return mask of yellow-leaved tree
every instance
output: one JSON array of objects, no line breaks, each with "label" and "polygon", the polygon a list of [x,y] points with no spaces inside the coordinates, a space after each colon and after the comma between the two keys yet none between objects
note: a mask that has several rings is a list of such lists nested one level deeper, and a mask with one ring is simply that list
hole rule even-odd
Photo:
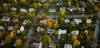
[{"label": "yellow-leaved tree", "polygon": [[58,22],[57,20],[53,26],[55,29],[58,28]]},{"label": "yellow-leaved tree", "polygon": [[72,20],[70,23],[73,27],[75,24]]},{"label": "yellow-leaved tree", "polygon": [[76,35],[72,35],[72,40],[74,43],[76,39],[77,41],[77,36]]},{"label": "yellow-leaved tree", "polygon": [[49,41],[47,42],[51,43],[52,41],[50,37],[49,36]]},{"label": "yellow-leaved tree", "polygon": [[17,45],[21,45],[22,41],[21,39],[18,39],[15,44]]},{"label": "yellow-leaved tree", "polygon": [[79,46],[80,44],[81,43],[77,40],[76,41],[75,39],[74,46]]},{"label": "yellow-leaved tree", "polygon": [[52,26],[52,22],[47,22],[47,24],[46,24],[48,28],[51,28]]}]

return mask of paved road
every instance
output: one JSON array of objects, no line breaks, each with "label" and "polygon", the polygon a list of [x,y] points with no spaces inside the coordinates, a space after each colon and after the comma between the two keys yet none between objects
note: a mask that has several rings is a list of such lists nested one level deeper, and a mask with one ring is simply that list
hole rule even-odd
[{"label": "paved road", "polygon": [[[82,17],[82,15],[66,15],[65,18],[69,18],[73,17],[74,18],[78,17]],[[60,17],[56,15],[51,15],[53,16],[47,16],[44,18],[60,18]],[[89,17],[91,15],[85,15],[85,17]]]},{"label": "paved road", "polygon": [[[94,48],[98,47],[97,46],[97,43],[99,31],[99,22],[100,22],[98,18],[96,21],[96,24],[97,22],[95,29],[94,37],[95,35],[96,39],[93,41],[92,46]],[[98,17],[100,17],[100,11],[98,14]]]},{"label": "paved road", "polygon": [[43,9],[41,10],[40,11],[33,19],[33,24],[32,26],[27,35],[28,40],[25,42],[24,47],[24,48],[28,48],[29,43],[32,37],[31,37],[33,30],[34,25],[33,27],[34,23],[35,25],[37,21],[37,15],[40,15],[41,11],[42,13],[44,9]]}]

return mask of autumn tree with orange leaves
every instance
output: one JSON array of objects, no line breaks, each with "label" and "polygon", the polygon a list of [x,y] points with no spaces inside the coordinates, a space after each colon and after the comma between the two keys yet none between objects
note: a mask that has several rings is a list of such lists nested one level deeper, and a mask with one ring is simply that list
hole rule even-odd
[{"label": "autumn tree with orange leaves", "polygon": [[15,44],[18,46],[19,45],[21,45],[22,41],[21,39],[18,39]]},{"label": "autumn tree with orange leaves", "polygon": [[70,23],[73,27],[75,24],[72,20]]}]

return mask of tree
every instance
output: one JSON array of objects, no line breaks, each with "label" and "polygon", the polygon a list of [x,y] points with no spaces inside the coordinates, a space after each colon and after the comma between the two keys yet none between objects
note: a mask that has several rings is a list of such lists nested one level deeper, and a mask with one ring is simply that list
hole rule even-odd
[{"label": "tree", "polygon": [[27,20],[26,22],[28,25],[32,23],[31,20]]},{"label": "tree", "polygon": [[14,30],[17,30],[19,28],[19,24],[17,24],[14,26]]},{"label": "tree", "polygon": [[37,19],[40,20],[42,19],[42,16],[41,15],[37,15]]},{"label": "tree", "polygon": [[37,8],[37,4],[35,3],[33,3],[33,6],[36,10]]},{"label": "tree", "polygon": [[38,5],[39,9],[40,9],[42,5],[40,4],[42,3],[38,3]]},{"label": "tree", "polygon": [[17,45],[21,45],[22,41],[21,39],[18,39],[15,44]]},{"label": "tree", "polygon": [[43,4],[44,7],[47,8],[48,8],[48,3]]},{"label": "tree", "polygon": [[50,37],[49,36],[49,41],[47,42],[51,43],[52,41]]},{"label": "tree", "polygon": [[27,13],[28,16],[33,17],[35,14],[32,12]]},{"label": "tree", "polygon": [[77,39],[77,36],[76,35],[72,35],[72,40],[74,43]]},{"label": "tree", "polygon": [[80,13],[81,11],[79,7],[77,7],[77,10],[80,15]]},{"label": "tree", "polygon": [[45,13],[43,13],[40,15],[44,17],[45,15]]},{"label": "tree", "polygon": [[19,14],[20,16],[24,16],[24,12],[20,12]]},{"label": "tree", "polygon": [[63,24],[64,18],[62,17],[61,16],[60,23]]},{"label": "tree", "polygon": [[45,34],[43,39],[41,40],[45,43],[47,43],[49,40],[49,35]]},{"label": "tree", "polygon": [[76,41],[75,39],[74,46],[79,46],[80,44],[81,43],[77,40]]},{"label": "tree", "polygon": [[54,33],[54,36],[58,36],[58,32],[60,31],[56,30]]},{"label": "tree", "polygon": [[91,27],[91,24],[89,23],[87,23],[87,27]]},{"label": "tree", "polygon": [[99,12],[99,9],[96,5],[93,10],[95,12]]},{"label": "tree", "polygon": [[14,16],[15,14],[16,16],[16,12],[15,11],[11,11],[10,13],[10,17]]},{"label": "tree", "polygon": [[25,2],[27,0],[21,0],[21,2]]},{"label": "tree", "polygon": [[11,31],[9,35],[11,38],[15,35],[14,32],[16,31]]},{"label": "tree", "polygon": [[5,39],[5,44],[8,44],[12,42],[12,39],[8,34]]},{"label": "tree", "polygon": [[69,6],[71,6],[71,2],[69,0],[68,5]]},{"label": "tree", "polygon": [[54,29],[58,28],[58,21],[56,21],[54,25],[53,24]]},{"label": "tree", "polygon": [[3,35],[1,31],[0,33],[0,40],[2,36]]},{"label": "tree", "polygon": [[72,20],[70,23],[73,27],[75,24]]},{"label": "tree", "polygon": [[65,10],[61,10],[61,16],[64,17],[65,17],[66,11]]},{"label": "tree", "polygon": [[46,26],[49,28],[53,27],[52,26],[52,22],[47,22]]}]

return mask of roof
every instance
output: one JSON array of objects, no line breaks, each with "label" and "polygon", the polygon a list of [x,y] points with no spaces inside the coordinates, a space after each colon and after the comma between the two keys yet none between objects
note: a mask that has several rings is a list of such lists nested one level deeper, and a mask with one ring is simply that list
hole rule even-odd
[{"label": "roof", "polygon": [[86,19],[86,23],[92,23],[91,19]]},{"label": "roof", "polygon": [[42,28],[38,27],[37,30],[37,32],[41,32],[39,31],[43,32],[45,30]]},{"label": "roof", "polygon": [[26,14],[27,10],[22,8],[20,10],[21,12],[25,12]]},{"label": "roof", "polygon": [[80,19],[74,19],[74,22],[77,24],[82,23],[82,20]]},{"label": "roof", "polygon": [[71,11],[76,10],[76,7],[74,6],[67,8],[70,12]]},{"label": "roof", "polygon": [[18,10],[14,7],[11,7],[10,10],[14,11]]},{"label": "roof", "polygon": [[80,8],[81,11],[85,11],[85,9],[84,8]]},{"label": "roof", "polygon": [[42,42],[38,43],[33,43],[33,46],[35,46],[35,48],[42,48],[42,44],[43,46]]},{"label": "roof", "polygon": [[55,30],[47,28],[47,33],[50,33],[51,34],[55,32]]},{"label": "roof", "polygon": [[8,29],[9,30],[13,30],[13,26],[9,26]]},{"label": "roof", "polygon": [[64,44],[64,48],[72,48],[72,45],[68,44]]},{"label": "roof", "polygon": [[7,7],[5,6],[9,5],[7,3],[3,3],[3,6]]},{"label": "roof", "polygon": [[2,26],[0,26],[0,30],[4,30],[4,27]]},{"label": "roof", "polygon": [[70,20],[69,19],[65,19],[64,22],[67,23],[65,22],[70,22]]},{"label": "roof", "polygon": [[20,30],[17,30],[17,33],[20,33]]},{"label": "roof", "polygon": [[59,33],[57,34],[66,34],[66,32],[68,31],[64,30],[59,29]]},{"label": "roof", "polygon": [[43,3],[47,1],[46,0],[42,0]]},{"label": "roof", "polygon": [[4,21],[9,21],[11,19],[7,16],[3,16],[2,19]]},{"label": "roof", "polygon": [[28,24],[26,22],[26,19],[25,19],[22,24],[24,25]]},{"label": "roof", "polygon": [[18,22],[18,18],[14,18],[16,17],[12,18],[13,23],[14,22]]},{"label": "roof", "polygon": [[66,7],[60,7],[60,11],[65,10],[66,10]]},{"label": "roof", "polygon": [[74,35],[79,35],[79,31],[77,30],[75,31],[71,31],[71,34]]},{"label": "roof", "polygon": [[44,25],[48,22],[46,20],[41,20],[39,23]]},{"label": "roof", "polygon": [[48,13],[49,12],[56,12],[56,9],[49,9]]},{"label": "roof", "polygon": [[36,9],[32,8],[29,8],[29,12],[34,11]]},{"label": "roof", "polygon": [[24,26],[21,26],[20,28],[20,32],[21,30],[23,33],[24,29]]},{"label": "roof", "polygon": [[49,43],[47,47],[53,47],[53,48],[57,46],[53,43]]}]

